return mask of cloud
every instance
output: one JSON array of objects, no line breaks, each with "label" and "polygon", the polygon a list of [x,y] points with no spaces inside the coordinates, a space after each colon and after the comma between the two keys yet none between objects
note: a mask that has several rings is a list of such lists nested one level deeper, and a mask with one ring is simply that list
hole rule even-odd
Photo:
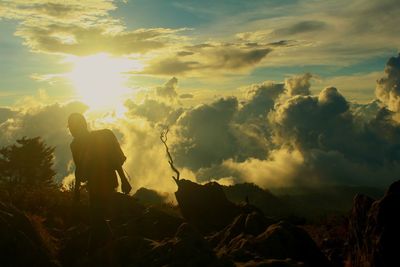
[{"label": "cloud", "polygon": [[350,103],[350,108],[354,117],[356,122],[358,121],[362,124],[364,124],[371,121],[376,118],[377,115],[381,109],[383,105],[379,100],[376,99],[368,103],[363,104],[355,103]]},{"label": "cloud", "polygon": [[[237,162],[232,160],[228,160],[223,163],[222,166],[232,173],[234,173],[237,178],[237,182],[249,182],[254,183],[264,188],[279,187],[284,187],[289,185],[293,185],[297,182],[301,182],[296,180],[300,172],[304,167],[304,159],[302,155],[299,151],[282,148],[276,150],[272,150],[268,158],[264,159],[249,158],[242,162]],[[301,181],[302,185],[306,181]]]},{"label": "cloud", "polygon": [[273,36],[290,36],[298,34],[308,33],[318,31],[325,30],[329,27],[328,26],[325,22],[321,21],[311,20],[307,20],[309,21],[303,21],[297,22],[287,27],[274,30],[271,34]]},{"label": "cloud", "polygon": [[381,71],[373,71],[375,72],[363,73],[359,73],[329,77],[321,78],[323,77],[314,77],[315,86],[323,88],[327,87],[334,86],[340,89],[344,96],[350,101],[362,103],[368,103],[372,101],[376,86],[376,81],[381,77],[382,73]]},{"label": "cloud", "polygon": [[310,81],[312,77],[311,73],[306,73],[306,74],[299,76],[292,77],[285,80],[285,87],[289,96],[302,95],[310,95],[311,93],[310,89],[311,85]]},{"label": "cloud", "polygon": [[208,168],[215,170],[224,161],[230,159],[237,161],[243,161],[251,157],[256,158],[266,158],[269,144],[268,138],[269,130],[267,124],[266,117],[268,113],[274,106],[274,102],[284,91],[284,84],[276,84],[269,82],[259,84],[254,84],[247,89],[248,99],[241,108],[236,97],[221,98],[209,104],[204,104],[185,111],[179,118],[176,124],[176,142],[173,143],[172,150],[176,156],[177,163],[194,171],[204,172]]},{"label": "cloud", "polygon": [[252,12],[241,14],[240,18],[233,21],[224,16],[216,23],[214,23],[211,31],[224,30],[229,33],[233,33],[242,41],[264,43],[269,43],[284,40],[291,40],[297,44],[293,47],[277,47],[269,56],[263,65],[272,67],[283,66],[327,65],[332,66],[347,66],[392,53],[398,49],[398,44],[400,40],[396,26],[400,23],[400,18],[396,15],[400,9],[396,0],[373,1],[363,0],[355,0],[350,4],[344,0],[338,0],[333,3],[325,1],[317,2],[302,1],[267,9],[264,4],[258,3]]},{"label": "cloud", "polygon": [[180,93],[179,98],[184,99],[190,99],[194,98],[194,95],[189,93],[183,93],[185,94],[181,94]]},{"label": "cloud", "polygon": [[[165,151],[159,139],[160,132],[166,124],[170,126],[169,144],[174,160],[182,171],[182,177],[203,182],[220,179],[224,181],[253,182],[265,187],[300,186],[327,184],[365,185],[385,185],[398,178],[396,174],[400,169],[400,128],[395,119],[397,113],[384,106],[392,103],[376,100],[366,104],[352,103],[335,87],[327,87],[315,95],[311,94],[311,74],[288,77],[284,82],[265,82],[245,87],[246,99],[235,96],[214,99],[213,101],[192,107],[188,106],[183,107],[178,100],[177,79],[173,78],[157,88],[148,90],[144,99],[132,98],[126,102],[127,114],[118,118],[96,118],[94,125],[98,128],[102,127],[111,128],[116,133],[128,158],[124,168],[132,175],[134,188],[147,187],[164,191],[174,191],[176,187],[170,177],[172,173],[165,156]],[[81,103],[74,102],[69,104],[39,105],[17,109],[11,114],[5,109],[7,120],[0,124],[2,143],[10,143],[20,136],[43,136],[48,144],[57,146],[56,156],[58,172],[67,177],[71,170],[68,165],[71,159],[68,145],[71,139],[65,126],[68,113],[76,111],[84,112],[87,108]],[[378,87],[390,95],[399,75],[396,58],[389,61],[384,78],[378,81]],[[178,102],[168,101],[171,97]]]},{"label": "cloud", "polygon": [[134,117],[141,117],[146,119],[150,122],[155,123],[161,123],[165,125],[170,125],[174,123],[183,111],[182,109],[175,109],[171,106],[164,102],[155,99],[147,98],[142,102],[138,104],[132,101],[128,100],[125,104],[129,111],[127,116]]},{"label": "cloud", "polygon": [[2,1],[0,4],[0,17],[11,19],[35,21],[40,20],[45,20],[55,22],[75,22],[80,21],[83,19],[89,21],[95,20],[99,17],[103,17],[107,15],[109,11],[114,10],[116,7],[112,1],[103,0],[87,1],[69,0],[68,3],[58,1],[42,0],[19,0],[17,1]]},{"label": "cloud", "polygon": [[65,3],[57,1],[46,1],[42,0],[30,1],[8,1],[0,4],[0,18],[14,19],[20,22],[15,34],[24,39],[24,44],[35,52],[82,56],[100,53],[106,53],[117,55],[141,54],[167,47],[178,41],[182,43],[183,39],[177,33],[185,29],[152,28],[146,29],[127,30],[122,21],[111,17],[109,12],[116,9],[115,3],[106,0],[86,1],[69,1]]},{"label": "cloud", "polygon": [[238,121],[243,122],[246,120],[259,118],[264,119],[269,111],[274,107],[275,101],[278,97],[278,96],[284,92],[284,84],[280,83],[265,82],[258,84],[254,84],[247,89],[247,97],[250,99],[244,103],[238,115]]},{"label": "cloud", "polygon": [[[167,160],[165,149],[159,138],[162,129],[157,127],[149,121],[139,117],[125,118],[108,126],[113,128],[121,133],[121,138],[122,148],[127,158],[123,167],[130,175],[132,179],[131,183],[134,190],[143,187],[154,189],[164,192],[173,192],[177,189],[175,183],[171,177],[173,174]],[[194,174],[186,168],[180,168],[181,175],[187,179],[195,180]],[[171,134],[168,138],[174,140]]]},{"label": "cloud", "polygon": [[178,83],[178,79],[174,77],[173,77],[162,86],[156,88],[156,92],[157,96],[164,98],[171,99],[173,99],[177,97],[178,95],[176,91],[176,88]]},{"label": "cloud", "polygon": [[210,104],[204,104],[183,113],[177,121],[177,139],[172,148],[178,164],[189,168],[192,170],[196,170],[202,167],[207,167],[213,164],[219,164],[225,159],[227,159],[235,155],[236,146],[235,137],[231,129],[230,123],[238,107],[238,102],[236,98],[227,98],[218,100]]},{"label": "cloud", "polygon": [[64,54],[82,56],[105,52],[115,55],[143,54],[153,50],[164,48],[179,38],[175,35],[182,29],[175,30],[163,28],[144,29],[140,29],[132,31],[126,31],[122,29],[115,29],[115,25],[104,23],[93,26],[66,24],[34,25],[30,26],[24,25],[18,28],[16,35],[21,37],[25,40],[24,44],[28,46],[33,51],[47,53]]},{"label": "cloud", "polygon": [[241,106],[236,98],[223,99],[187,110],[177,121],[177,130],[172,150],[180,166],[191,169],[199,181],[227,179],[237,182],[254,182],[264,187],[325,185],[329,184],[366,185],[372,186],[385,185],[396,179],[393,170],[399,170],[400,152],[400,128],[393,118],[395,114],[382,107],[382,103],[377,100],[366,104],[351,103],[334,87],[327,87],[316,96],[310,94],[310,73],[289,78],[284,83],[266,83],[250,86],[250,95]]},{"label": "cloud", "polygon": [[272,50],[269,46],[256,44],[246,45],[231,43],[206,43],[198,45],[186,46],[184,52],[180,51],[174,55],[164,58],[157,58],[149,62],[143,73],[163,75],[203,75],[213,73],[238,72],[242,72],[257,66]]},{"label": "cloud", "polygon": [[334,87],[330,87],[323,90],[318,97],[312,96],[296,96],[291,98],[279,105],[270,117],[276,127],[275,129],[277,137],[282,140],[289,140],[302,149],[312,148],[326,142],[330,143],[335,141],[339,142],[344,133],[341,131],[347,131],[352,122],[348,112],[349,106],[344,97]]},{"label": "cloud", "polygon": [[400,54],[399,56],[390,58],[386,65],[385,70],[385,76],[377,81],[377,86],[375,91],[377,98],[387,105],[389,109],[396,112],[400,111]]},{"label": "cloud", "polygon": [[0,106],[0,125],[4,122],[10,118],[14,116],[15,112],[12,110],[8,108],[1,108]]}]

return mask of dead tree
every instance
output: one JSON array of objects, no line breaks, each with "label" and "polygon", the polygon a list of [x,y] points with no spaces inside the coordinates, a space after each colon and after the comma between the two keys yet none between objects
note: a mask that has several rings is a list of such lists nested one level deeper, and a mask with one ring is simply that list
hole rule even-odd
[{"label": "dead tree", "polygon": [[168,157],[168,162],[171,168],[176,174],[176,176],[173,175],[172,177],[175,182],[176,182],[177,186],[180,178],[180,173],[176,167],[174,165],[173,159],[170,153],[169,148],[167,144],[167,137],[169,130],[168,126],[167,128],[162,131],[160,135],[160,139],[164,145],[166,149],[166,153]]}]

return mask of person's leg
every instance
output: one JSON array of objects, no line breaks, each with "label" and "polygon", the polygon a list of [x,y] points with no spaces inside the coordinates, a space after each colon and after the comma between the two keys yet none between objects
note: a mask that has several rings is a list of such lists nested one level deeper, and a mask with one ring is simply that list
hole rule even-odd
[{"label": "person's leg", "polygon": [[106,200],[107,202],[106,196],[97,192],[90,192],[90,203],[91,231],[91,235],[89,243],[89,252],[91,253],[105,245],[107,241],[109,241],[111,237],[111,233],[107,223],[105,219],[105,213],[107,205]]}]

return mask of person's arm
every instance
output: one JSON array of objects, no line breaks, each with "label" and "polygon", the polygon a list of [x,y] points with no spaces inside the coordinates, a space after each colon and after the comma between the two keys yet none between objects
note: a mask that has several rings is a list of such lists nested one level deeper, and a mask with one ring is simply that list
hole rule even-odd
[{"label": "person's arm", "polygon": [[120,178],[121,182],[121,188],[123,193],[128,194],[131,190],[132,188],[129,182],[126,177],[124,172],[122,168],[122,166],[120,166],[116,168],[116,170]]},{"label": "person's arm", "polygon": [[126,177],[122,167],[126,159],[126,158],[116,137],[112,131],[108,129],[107,133],[108,132],[111,144],[112,163],[120,178],[121,182],[121,188],[123,193],[128,194],[131,190],[132,188],[127,178]]}]

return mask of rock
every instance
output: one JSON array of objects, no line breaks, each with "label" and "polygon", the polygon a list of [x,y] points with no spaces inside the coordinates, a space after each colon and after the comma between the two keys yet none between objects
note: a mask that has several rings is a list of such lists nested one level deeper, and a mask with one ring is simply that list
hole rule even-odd
[{"label": "rock", "polygon": [[255,236],[261,233],[265,230],[268,225],[272,224],[272,220],[269,220],[260,213],[255,212],[251,212],[253,213],[248,214],[245,221],[244,226],[244,232],[248,234],[255,235]]},{"label": "rock", "polygon": [[256,237],[254,241],[255,250],[260,252],[265,259],[284,259],[289,258],[303,262],[309,266],[330,266],[330,264],[326,258],[318,248],[307,232],[300,228],[285,222],[279,222],[268,227],[266,231]]},{"label": "rock", "polygon": [[111,206],[113,210],[111,216],[113,222],[118,223],[124,222],[132,218],[136,218],[144,213],[146,209],[143,204],[139,203],[136,199],[128,195],[117,192],[113,194]]},{"label": "rock", "polygon": [[138,199],[139,202],[146,205],[161,205],[167,202],[167,195],[164,194],[164,195],[154,190],[149,189],[141,187],[137,190],[133,196],[134,198]]},{"label": "rock", "polygon": [[400,252],[398,244],[400,237],[400,216],[399,212],[400,208],[400,180],[390,186],[382,199],[376,201],[368,208],[370,200],[366,201],[365,205],[361,205],[357,202],[354,203],[353,212],[350,221],[350,226],[349,249],[350,253],[349,257],[354,267],[375,267],[398,266],[400,262],[398,257]]},{"label": "rock", "polygon": [[137,266],[168,266],[172,267],[185,266],[201,267],[206,266],[226,266],[223,261],[219,260],[211,248],[197,230],[185,222],[179,228],[174,238],[165,239],[159,242],[154,242],[151,249],[142,254],[142,265],[134,265]]},{"label": "rock", "polygon": [[218,183],[212,182],[202,185],[184,179],[178,180],[178,189],[175,195],[179,205],[182,215],[189,223],[197,228],[203,233],[207,233],[220,230],[230,223],[237,215],[241,213],[241,208],[228,200],[225,195],[222,188]]},{"label": "rock", "polygon": [[165,238],[174,236],[179,226],[183,223],[183,219],[169,214],[157,209],[158,208],[149,207],[141,214],[137,216],[130,219],[123,227],[126,235],[130,235],[133,236],[137,235],[155,240],[160,240]]},{"label": "rock", "polygon": [[[285,222],[281,222],[274,224],[268,224],[267,220],[263,221],[259,215],[253,214],[239,215],[230,226],[227,227],[217,235],[210,238],[210,241],[214,242],[219,239],[219,242],[215,249],[219,257],[226,256],[236,262],[248,262],[255,259],[262,260],[272,259],[279,260],[284,260],[288,258],[304,263],[308,266],[313,266],[317,267],[324,266],[330,266],[329,262],[316,245],[309,235],[302,229]],[[249,225],[257,225],[254,227],[248,228]]]},{"label": "rock", "polygon": [[357,194],[354,198],[353,203],[353,207],[350,215],[349,222],[349,234],[348,241],[349,247],[351,252],[349,256],[349,261],[351,262],[351,266],[364,266],[365,256],[364,257],[365,243],[365,233],[368,215],[368,213],[374,201],[374,199],[364,195]]},{"label": "rock", "polygon": [[268,219],[261,214],[262,213],[253,212],[249,214],[241,214],[234,219],[232,223],[225,227],[222,231],[218,232],[211,236],[207,238],[211,245],[218,250],[222,248],[238,235],[243,234],[251,235],[255,236],[261,233],[267,229],[267,227],[273,223],[273,221]]}]

